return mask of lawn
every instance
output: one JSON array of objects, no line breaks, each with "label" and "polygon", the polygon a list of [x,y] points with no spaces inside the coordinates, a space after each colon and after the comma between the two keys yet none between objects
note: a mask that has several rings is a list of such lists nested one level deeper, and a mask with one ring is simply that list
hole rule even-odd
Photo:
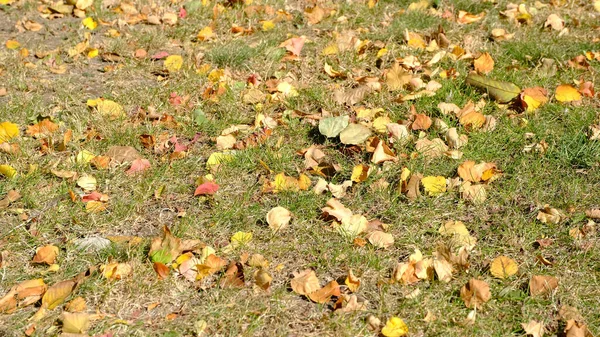
[{"label": "lawn", "polygon": [[594,91],[600,69],[600,1],[509,1],[301,0],[42,1],[0,0],[0,336],[600,336],[600,251],[597,224],[600,220],[600,95]]}]

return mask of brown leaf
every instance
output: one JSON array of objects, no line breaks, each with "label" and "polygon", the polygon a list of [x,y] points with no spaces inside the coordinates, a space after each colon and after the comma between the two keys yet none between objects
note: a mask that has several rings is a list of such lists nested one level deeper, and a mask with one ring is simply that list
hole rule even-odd
[{"label": "brown leaf", "polygon": [[214,254],[210,254],[205,260],[204,263],[197,265],[198,273],[196,279],[200,280],[217,272],[218,272],[226,266],[227,266],[227,261],[218,257]]},{"label": "brown leaf", "polygon": [[416,200],[421,195],[420,190],[421,180],[423,177],[423,175],[418,173],[413,173],[415,174],[412,174],[407,184],[406,193],[407,198],[410,200]]},{"label": "brown leaf", "polygon": [[58,255],[59,251],[58,247],[51,245],[47,245],[37,249],[32,261],[34,263],[46,264],[51,265],[55,263]]},{"label": "brown leaf", "polygon": [[294,272],[294,277],[291,281],[291,286],[294,292],[301,295],[307,295],[320,289],[319,281],[314,271],[310,269],[307,269],[301,272]]},{"label": "brown leaf", "polygon": [[136,160],[142,158],[138,151],[134,148],[130,146],[112,146],[106,151],[105,156],[109,157],[117,164],[128,162],[132,162]]},{"label": "brown leaf", "polygon": [[87,306],[84,298],[82,297],[76,297],[65,305],[65,310],[69,312],[81,312],[85,310],[86,310]]},{"label": "brown leaf", "polygon": [[312,301],[323,304],[329,302],[332,296],[336,296],[337,297],[341,295],[339,284],[334,280],[333,280],[320,289],[317,290],[308,294],[308,296]]},{"label": "brown leaf", "polygon": [[0,300],[0,313],[10,313],[17,309],[37,302],[47,290],[47,286],[42,279],[36,279],[24,281],[12,287],[10,291],[2,298]]},{"label": "brown leaf", "polygon": [[348,295],[342,294],[335,303],[334,307],[336,313],[346,313],[358,311],[363,311],[367,310],[368,301],[365,300],[360,302],[359,303],[358,298],[356,294]]},{"label": "brown leaf", "polygon": [[415,114],[414,116],[414,120],[411,125],[411,129],[414,130],[425,130],[429,129],[432,123],[432,122],[431,118],[424,114]]},{"label": "brown leaf", "polygon": [[591,208],[593,209],[586,210],[585,213],[587,217],[594,219],[600,219],[600,208]]},{"label": "brown leaf", "polygon": [[523,323],[520,325],[524,328],[523,329],[527,335],[531,335],[533,337],[542,337],[544,333],[544,325],[540,322],[534,321],[536,320],[532,320],[527,323]]},{"label": "brown leaf", "polygon": [[256,285],[267,292],[270,289],[272,278],[269,274],[264,268],[260,268],[260,269],[256,271],[254,276]]},{"label": "brown leaf", "polygon": [[382,231],[377,230],[370,232],[367,236],[367,238],[372,245],[377,248],[388,248],[394,245],[394,239],[392,235],[393,234],[386,233]]},{"label": "brown leaf", "polygon": [[129,264],[125,263],[112,262],[108,264],[100,266],[100,270],[102,271],[102,274],[106,279],[119,280],[127,276],[132,273],[132,268]]},{"label": "brown leaf", "polygon": [[462,287],[460,291],[460,295],[464,302],[467,308],[480,308],[482,304],[488,301],[491,297],[490,289],[488,284],[484,281],[472,278],[467,284]]},{"label": "brown leaf", "polygon": [[167,264],[174,260],[181,252],[180,247],[181,243],[180,239],[173,236],[170,231],[166,224],[163,228],[163,234],[162,238],[154,238],[151,244],[150,250],[148,254],[153,262],[160,262],[164,264]]},{"label": "brown leaf", "polygon": [[593,336],[587,327],[587,325],[581,322],[580,322],[573,319],[567,321],[566,326],[564,331],[565,333],[565,337],[593,337]]},{"label": "brown leaf", "polygon": [[531,296],[537,296],[545,294],[552,291],[558,287],[558,279],[552,276],[540,275],[533,275],[529,283],[529,287]]},{"label": "brown leaf", "polygon": [[245,286],[244,276],[243,271],[243,267],[241,263],[232,261],[229,265],[223,277],[220,281],[220,288],[240,288]]},{"label": "brown leaf", "polygon": [[345,283],[348,288],[351,292],[357,292],[360,286],[361,282],[359,278],[355,276],[352,270],[350,269],[344,283]]},{"label": "brown leaf", "polygon": [[304,15],[310,26],[311,25],[317,24],[323,20],[326,14],[324,9],[317,5],[314,7],[310,8],[306,8],[304,12]]}]

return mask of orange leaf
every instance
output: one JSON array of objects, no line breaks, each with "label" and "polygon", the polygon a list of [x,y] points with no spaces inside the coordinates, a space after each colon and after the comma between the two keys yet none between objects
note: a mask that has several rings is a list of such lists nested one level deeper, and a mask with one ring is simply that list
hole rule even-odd
[{"label": "orange leaf", "polygon": [[59,126],[51,121],[50,119],[45,119],[34,125],[28,126],[26,133],[27,134],[35,138],[38,138],[44,136],[49,136],[57,130],[58,130]]},{"label": "orange leaf", "polygon": [[294,279],[291,280],[291,286],[294,291],[295,292],[301,295],[307,295],[320,289],[319,281],[314,271],[310,269],[307,269],[301,272],[294,272]]},{"label": "orange leaf", "polygon": [[489,53],[486,52],[476,59],[474,61],[474,66],[475,70],[479,73],[487,74],[493,70],[494,66],[494,61]]},{"label": "orange leaf", "polygon": [[337,296],[341,295],[339,284],[334,280],[327,284],[322,288],[311,293],[307,296],[313,301],[319,303],[324,303],[329,302],[332,296]]},{"label": "orange leaf", "polygon": [[56,258],[59,252],[58,246],[51,245],[47,245],[37,249],[32,261],[34,263],[40,263],[40,264],[44,263],[50,265],[56,263]]},{"label": "orange leaf", "polygon": [[566,102],[577,101],[581,100],[581,95],[578,90],[571,86],[572,85],[562,84],[564,85],[559,85],[556,89],[555,96],[556,100],[560,102]]}]

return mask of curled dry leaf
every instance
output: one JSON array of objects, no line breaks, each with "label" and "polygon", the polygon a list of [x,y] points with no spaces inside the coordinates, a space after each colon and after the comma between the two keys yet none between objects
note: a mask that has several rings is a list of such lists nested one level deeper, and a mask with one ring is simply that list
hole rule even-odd
[{"label": "curled dry leaf", "polygon": [[329,302],[332,296],[339,297],[341,294],[339,284],[334,280],[328,283],[323,287],[315,291],[308,294],[308,296],[312,301],[323,304]]},{"label": "curled dry leaf", "polygon": [[509,258],[505,256],[497,256],[492,262],[490,266],[490,273],[494,276],[498,278],[503,279],[512,276],[518,272],[518,265],[514,260]]},{"label": "curled dry leaf", "polygon": [[521,325],[523,329],[527,335],[531,335],[533,337],[542,337],[544,334],[544,325],[540,322],[533,320],[532,320],[527,323],[522,323]]},{"label": "curled dry leaf", "polygon": [[367,229],[368,223],[367,219],[363,216],[359,214],[354,214],[348,217],[344,217],[341,221],[341,223],[337,225],[336,229],[342,236],[350,238],[354,238]]},{"label": "curled dry leaf", "polygon": [[544,24],[544,27],[550,27],[555,30],[558,31],[564,30],[563,29],[565,25],[564,20],[559,17],[558,15],[554,14],[550,14]]},{"label": "curled dry leaf", "polygon": [[447,283],[452,280],[452,274],[454,269],[451,263],[443,256],[437,252],[434,252],[433,263],[433,267],[438,279],[443,282]]},{"label": "curled dry leaf", "polygon": [[227,265],[227,261],[218,257],[213,254],[209,254],[206,258],[203,263],[196,266],[198,273],[196,279],[199,280],[216,273],[223,269]]},{"label": "curled dry leaf", "polygon": [[538,296],[543,295],[552,291],[558,287],[558,279],[552,276],[540,275],[534,275],[530,280],[529,284],[529,288],[531,296]]},{"label": "curled dry leaf", "polygon": [[132,268],[129,264],[125,263],[112,262],[106,265],[102,265],[100,268],[102,274],[106,279],[119,280],[127,276],[132,273]]},{"label": "curled dry leaf", "polygon": [[363,311],[367,310],[368,301],[364,300],[364,301],[359,302],[358,296],[354,294],[351,295],[341,294],[334,306],[335,310],[335,313],[346,313],[359,311]]},{"label": "curled dry leaf", "polygon": [[557,224],[561,222],[565,217],[563,213],[556,209],[551,207],[547,204],[538,212],[537,219],[538,220],[543,223],[552,223]]},{"label": "curled dry leaf", "polygon": [[294,292],[301,295],[307,295],[316,291],[321,288],[317,277],[314,271],[310,269],[307,269],[301,272],[294,272],[294,277],[291,281],[291,286]]},{"label": "curled dry leaf", "polygon": [[371,160],[374,164],[378,164],[387,161],[397,161],[398,159],[389,147],[383,140],[379,140],[376,146],[372,156]]},{"label": "curled dry leaf", "polygon": [[488,284],[484,281],[472,278],[467,284],[462,287],[460,291],[460,295],[464,302],[467,308],[480,308],[482,304],[488,301],[491,297],[490,289]]},{"label": "curled dry leaf", "polygon": [[357,292],[360,286],[361,282],[359,278],[355,276],[352,270],[350,269],[344,283],[348,288],[351,292]]},{"label": "curled dry leaf", "polygon": [[350,217],[353,215],[352,211],[344,206],[340,201],[334,198],[330,198],[326,203],[327,207],[322,208],[323,213],[327,216],[336,217],[337,221],[341,221],[345,218]]},{"label": "curled dry leaf", "polygon": [[280,206],[276,206],[267,213],[266,218],[268,224],[271,229],[275,232],[277,232],[289,224],[292,216],[291,212],[285,208]]},{"label": "curled dry leaf", "polygon": [[594,219],[600,219],[600,208],[591,208],[593,209],[586,210],[585,213],[587,217]]},{"label": "curled dry leaf", "polygon": [[223,276],[220,280],[219,284],[221,288],[225,289],[226,288],[240,288],[245,286],[245,281],[243,271],[243,266],[241,263],[232,261],[229,265],[226,271]]},{"label": "curled dry leaf", "polygon": [[0,313],[13,313],[17,308],[21,308],[38,302],[47,289],[47,286],[42,279],[36,279],[24,281],[12,287],[6,295],[0,299]]},{"label": "curled dry leaf", "polygon": [[59,251],[58,247],[51,245],[47,245],[37,249],[32,261],[33,263],[37,263],[51,265],[55,263],[58,255]]},{"label": "curled dry leaf", "polygon": [[254,277],[255,282],[257,286],[266,291],[270,289],[272,278],[270,274],[263,268],[261,268],[255,272]]},{"label": "curled dry leaf", "polygon": [[520,94],[520,98],[522,107],[527,111],[534,111],[539,107],[543,105],[548,102],[547,94],[547,90],[543,88],[539,87],[534,87],[532,88],[527,88],[523,90]]}]

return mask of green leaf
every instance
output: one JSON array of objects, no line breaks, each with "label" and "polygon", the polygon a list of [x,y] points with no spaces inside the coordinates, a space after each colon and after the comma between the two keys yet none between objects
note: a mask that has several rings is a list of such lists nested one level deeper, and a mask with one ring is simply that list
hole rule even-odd
[{"label": "green leaf", "polygon": [[337,136],[348,126],[349,122],[349,116],[340,116],[338,117],[332,117],[326,118],[321,120],[319,124],[319,132],[329,138],[333,138]]},{"label": "green leaf", "polygon": [[491,97],[501,103],[506,103],[512,100],[520,94],[521,90],[519,87],[512,83],[508,82],[499,81],[487,78],[483,76],[472,73],[466,77],[466,83],[488,93]]},{"label": "green leaf", "polygon": [[199,126],[201,126],[208,122],[208,119],[205,114],[203,110],[199,107],[193,111],[193,119],[195,123]]}]

